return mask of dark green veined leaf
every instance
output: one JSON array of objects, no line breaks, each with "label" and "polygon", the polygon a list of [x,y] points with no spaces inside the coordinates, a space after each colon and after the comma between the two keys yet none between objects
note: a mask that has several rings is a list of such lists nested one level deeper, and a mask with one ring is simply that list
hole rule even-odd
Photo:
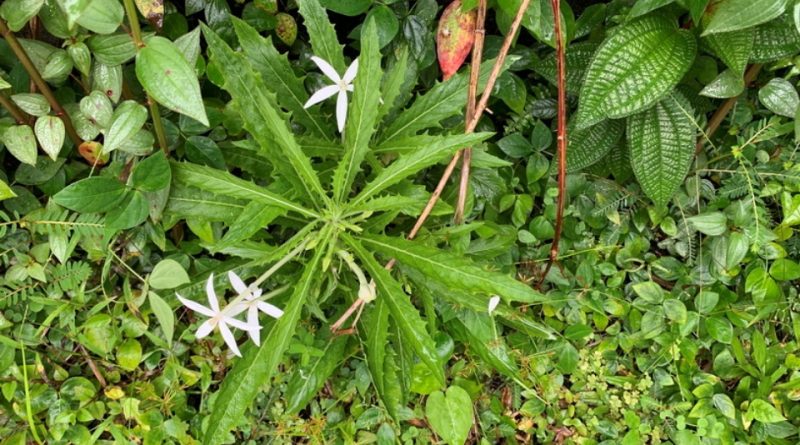
[{"label": "dark green veined leaf", "polygon": [[745,87],[743,77],[732,70],[728,69],[719,74],[713,81],[704,87],[700,94],[703,96],[715,98],[728,98],[735,97],[742,93]]},{"label": "dark green veined leaf", "polygon": [[287,414],[295,414],[304,408],[323,386],[339,365],[346,358],[344,354],[349,336],[338,336],[328,340],[321,354],[313,359],[305,366],[298,368],[291,376],[285,392],[286,410]]},{"label": "dark green veined leaf", "polygon": [[[391,124],[380,136],[381,144],[400,137],[413,135],[422,130],[439,127],[442,120],[463,113],[467,98],[468,72],[462,72],[453,76],[447,81],[436,84],[426,92],[415,99],[411,106],[404,110],[393,120]],[[490,60],[482,64],[479,82],[479,90],[485,84],[494,61]]]},{"label": "dark green veined leaf", "polygon": [[160,104],[169,109],[192,118],[208,126],[208,122],[198,81],[194,68],[190,66],[181,52],[171,41],[162,37],[154,36],[148,40],[146,46],[138,51],[136,58],[136,76],[148,94]]},{"label": "dark green veined leaf", "polygon": [[466,292],[483,294],[488,304],[488,298],[493,295],[499,295],[507,301],[516,301],[530,303],[545,301],[545,297],[527,285],[518,281],[512,277],[502,273],[483,269],[467,258],[449,253],[439,249],[433,248],[411,241],[377,235],[362,235],[362,242],[367,246],[379,252],[389,258],[394,258],[406,267],[414,268],[433,279],[453,288],[462,290]]},{"label": "dark green veined leaf", "polygon": [[330,63],[338,72],[343,73],[346,68],[343,55],[343,46],[339,44],[336,32],[333,26],[330,22],[324,9],[320,4],[318,0],[302,0],[298,2],[300,14],[303,16],[304,22],[314,54]]},{"label": "dark green veined leaf", "polygon": [[71,184],[53,196],[53,200],[58,204],[71,210],[83,213],[90,213],[105,212],[117,206],[123,199],[125,195],[125,186],[121,182],[114,178],[104,177],[90,177]]},{"label": "dark green veined leaf", "polygon": [[710,19],[704,30],[703,35],[716,33],[736,31],[752,27],[769,21],[781,15],[786,8],[787,0],[722,0],[714,5],[710,10]]},{"label": "dark green veined leaf", "polygon": [[644,192],[658,205],[666,205],[685,178],[694,155],[696,129],[693,119],[693,108],[681,95],[673,94],[649,109],[628,118],[627,132],[632,168]]},{"label": "dark green veined leaf", "polygon": [[223,245],[232,245],[240,241],[248,239],[260,230],[265,229],[267,225],[276,218],[285,214],[284,210],[276,207],[267,205],[261,202],[251,201],[244,209],[230,226],[220,242]]},{"label": "dark green veined leaf", "polygon": [[353,182],[360,169],[360,165],[369,149],[369,142],[376,128],[379,100],[379,95],[375,93],[379,91],[382,75],[380,52],[378,46],[376,29],[374,21],[369,21],[362,30],[361,49],[361,54],[358,60],[358,74],[355,79],[353,99],[348,111],[348,118],[346,124],[344,136],[344,154],[335,171],[333,178],[333,197],[335,201],[340,202],[344,201],[350,191]]},{"label": "dark green veined leaf", "polygon": [[172,162],[174,176],[180,181],[188,185],[214,193],[241,199],[253,200],[311,217],[318,217],[316,213],[286,199],[281,196],[268,191],[264,188],[246,180],[241,179],[227,172],[204,166],[187,163]]},{"label": "dark green veined leaf", "polygon": [[319,276],[318,269],[326,249],[318,248],[312,258],[304,267],[304,271],[296,285],[282,316],[278,319],[262,342],[261,346],[257,347],[249,343],[244,349],[242,358],[238,360],[227,374],[218,392],[213,409],[209,416],[208,427],[202,442],[206,445],[217,445],[224,442],[229,431],[240,422],[241,417],[270,378],[277,367],[294,333],[304,305]]},{"label": "dark green veined leaf", "polygon": [[[578,93],[581,87],[582,82],[586,72],[599,45],[594,42],[581,42],[569,46],[569,50],[565,52],[566,68],[566,84],[567,90],[571,93]],[[550,82],[555,85],[557,84],[556,73],[556,59],[553,52],[540,62],[535,64],[534,68],[536,72],[543,76]]]},{"label": "dark green veined leaf", "polygon": [[664,6],[670,4],[674,2],[674,0],[638,0],[633,6],[628,14],[628,18],[631,19],[639,17]]},{"label": "dark green veined leaf", "polygon": [[778,19],[757,27],[755,31],[753,50],[751,54],[750,61],[754,63],[764,63],[769,62],[793,55],[800,51],[800,32],[791,23],[791,17],[787,14]]},{"label": "dark green veined leaf", "polygon": [[411,345],[414,351],[432,372],[441,385],[445,384],[444,371],[436,350],[436,344],[426,329],[426,325],[416,308],[411,304],[409,296],[404,293],[400,285],[381,264],[376,261],[370,252],[365,249],[361,244],[347,234],[341,234],[342,238],[362,262],[365,268],[376,285],[378,298],[382,298],[392,315],[392,321],[399,329],[405,342]]},{"label": "dark green veined leaf", "polygon": [[[567,154],[567,172],[575,172],[592,165],[601,159],[615,146],[622,136],[625,126],[624,120],[608,120],[583,130],[575,130],[574,125],[570,125]],[[553,163],[554,168],[557,163]]]},{"label": "dark green veined leaf", "polygon": [[580,102],[577,118],[577,129],[586,128],[608,118],[621,118],[644,110],[665,96],[676,85],[692,64],[696,50],[696,41],[688,30],[679,30],[672,19],[659,16],[649,16],[622,26],[601,45],[587,71],[584,84],[580,94]]},{"label": "dark green veined leaf", "polygon": [[245,54],[255,70],[258,71],[266,85],[271,87],[280,105],[292,113],[294,119],[308,131],[318,137],[327,138],[332,134],[333,127],[316,113],[303,107],[309,97],[303,84],[302,78],[296,77],[286,55],[279,53],[273,44],[271,38],[263,38],[256,30],[240,19],[232,17],[233,25]]},{"label": "dark green veined leaf", "polygon": [[800,98],[796,89],[790,82],[782,78],[773,78],[764,86],[759,90],[758,95],[759,101],[768,109],[774,113],[783,116],[794,118],[800,103]]},{"label": "dark green veined leaf", "polygon": [[388,187],[415,173],[440,161],[448,154],[452,154],[460,148],[467,147],[486,139],[493,133],[474,133],[441,137],[430,145],[420,147],[415,151],[401,156],[369,182],[359,194],[352,201],[350,206],[355,207],[384,190]]},{"label": "dark green veined leaf", "polygon": [[713,34],[703,37],[702,41],[732,70],[742,77],[753,49],[756,28],[749,28],[747,29],[734,32]]},{"label": "dark green veined leaf", "polygon": [[262,80],[245,59],[243,55],[235,53],[221,38],[208,27],[204,27],[203,31],[213,59],[220,66],[225,66],[225,87],[235,101],[243,119],[245,127],[259,144],[262,150],[272,159],[284,159],[288,162],[274,162],[275,169],[298,190],[304,191],[306,196],[318,206],[328,198],[308,157],[302,152],[285,120],[279,113],[275,96],[266,89]]}]

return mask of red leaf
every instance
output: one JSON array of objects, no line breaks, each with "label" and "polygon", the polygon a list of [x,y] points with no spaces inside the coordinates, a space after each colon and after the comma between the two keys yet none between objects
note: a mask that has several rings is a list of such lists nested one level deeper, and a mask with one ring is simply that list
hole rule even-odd
[{"label": "red leaf", "polygon": [[445,81],[457,72],[471,50],[475,37],[476,13],[474,9],[468,12],[462,10],[461,0],[455,0],[446,7],[440,19],[437,34],[437,51],[439,64]]}]

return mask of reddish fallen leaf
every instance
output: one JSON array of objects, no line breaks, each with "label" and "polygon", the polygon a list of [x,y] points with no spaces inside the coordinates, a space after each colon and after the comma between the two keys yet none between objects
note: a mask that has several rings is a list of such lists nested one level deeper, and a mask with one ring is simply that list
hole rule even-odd
[{"label": "reddish fallen leaf", "polygon": [[472,48],[475,38],[476,13],[474,9],[468,12],[464,12],[461,7],[461,0],[455,0],[446,7],[440,19],[437,34],[437,52],[439,65],[443,73],[444,80],[448,79],[457,72],[466,59]]},{"label": "reddish fallen leaf", "polygon": [[275,29],[277,35],[286,45],[291,46],[295,41],[297,34],[297,25],[294,19],[291,15],[282,12],[275,15],[277,22]]},{"label": "reddish fallen leaf", "polygon": [[163,26],[164,10],[164,0],[136,0],[136,4],[141,14],[155,27],[160,30]]},{"label": "reddish fallen leaf", "polygon": [[109,157],[109,153],[102,153],[103,146],[99,142],[93,141],[87,141],[80,144],[78,148],[79,154],[91,165],[95,165],[100,166],[105,165],[108,161]]}]

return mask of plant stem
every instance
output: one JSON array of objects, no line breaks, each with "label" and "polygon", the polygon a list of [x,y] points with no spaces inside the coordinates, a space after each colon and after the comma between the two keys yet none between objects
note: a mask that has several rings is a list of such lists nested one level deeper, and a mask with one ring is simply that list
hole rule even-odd
[{"label": "plant stem", "polygon": [[[153,101],[145,91],[145,98],[150,111],[154,131],[160,148],[167,156],[169,153],[165,133],[158,105],[154,100]],[[145,46],[141,36],[141,30],[135,6],[132,0],[123,0],[130,27],[131,35],[134,42],[137,48],[137,51]]]},{"label": "plant stem", "polygon": [[0,31],[12,50],[27,72],[41,93],[46,99],[55,113],[64,123],[67,134],[76,146],[79,146],[82,142],[75,129],[69,116],[64,110],[53,94],[48,85],[43,79],[24,49],[14,35],[7,26],[5,21],[0,18]]},{"label": "plant stem", "polygon": [[8,111],[18,124],[25,124],[30,125],[30,117],[18,107],[4,93],[0,93],[0,105]]},{"label": "plant stem", "polygon": [[560,14],[560,0],[551,0],[554,18],[554,30],[556,43],[557,73],[558,106],[557,111],[557,148],[559,165],[557,206],[554,236],[549,255],[549,260],[539,282],[540,287],[553,265],[557,261],[559,246],[563,225],[563,218],[566,190],[566,157],[568,145],[566,123],[566,72],[564,43],[562,37]]},{"label": "plant stem", "polygon": [[[465,113],[466,119],[465,126],[471,119],[475,112],[477,91],[480,71],[485,33],[486,0],[480,0],[477,12],[475,34],[470,71],[470,78],[466,111]],[[464,212],[468,190],[470,172],[472,148],[468,147],[463,150],[463,157],[458,196],[454,219],[456,224],[461,224],[463,221]]]},{"label": "plant stem", "polygon": [[[721,105],[712,116],[708,123],[707,130],[699,139],[696,146],[695,155],[696,156],[703,150],[705,142],[714,134],[730,112],[741,95],[730,98]],[[752,82],[753,82],[759,73],[762,67],[762,64],[753,64],[747,70],[744,77],[745,88]]]}]

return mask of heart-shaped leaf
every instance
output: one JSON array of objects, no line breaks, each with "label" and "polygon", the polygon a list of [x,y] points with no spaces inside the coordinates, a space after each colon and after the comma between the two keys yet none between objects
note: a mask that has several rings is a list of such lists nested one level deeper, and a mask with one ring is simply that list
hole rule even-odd
[{"label": "heart-shaped leaf", "polygon": [[445,393],[439,391],[433,392],[427,400],[425,410],[427,419],[435,433],[450,445],[463,445],[466,441],[469,431],[473,424],[473,411],[472,402],[468,393],[463,389],[457,386],[450,386]]}]

